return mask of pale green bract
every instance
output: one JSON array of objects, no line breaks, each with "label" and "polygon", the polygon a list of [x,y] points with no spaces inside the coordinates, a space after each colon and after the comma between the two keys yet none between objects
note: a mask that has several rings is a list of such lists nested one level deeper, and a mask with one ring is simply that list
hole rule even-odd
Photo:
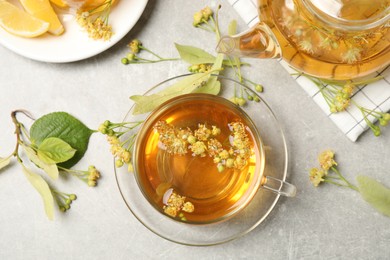
[{"label": "pale green bract", "polygon": [[51,137],[44,139],[40,145],[38,146],[37,153],[38,157],[44,162],[50,164],[55,163],[59,163],[64,162],[68,160],[73,157],[76,151],[76,150],[72,148],[69,144],[62,140],[62,139],[54,137]]},{"label": "pale green bract", "polygon": [[228,28],[228,33],[231,37],[232,36],[237,33],[237,21],[235,20],[233,20],[229,23]]},{"label": "pale green bract", "polygon": [[25,175],[34,188],[36,189],[41,196],[44,204],[46,214],[49,219],[52,220],[54,219],[54,199],[50,189],[46,181],[39,175],[26,168],[22,163],[23,171]]},{"label": "pale green bract", "polygon": [[[193,65],[204,64],[210,64],[215,63],[217,57],[216,57],[202,49],[192,46],[182,45],[175,43],[175,46],[179,54],[181,59],[186,62]],[[222,59],[222,64],[228,66],[234,66],[243,65],[241,64],[250,65],[246,63],[241,63],[238,59],[238,63],[234,60],[226,60]]]},{"label": "pale green bract", "polygon": [[27,157],[36,165],[44,171],[54,180],[58,178],[59,172],[56,164],[55,163],[51,163],[49,164],[40,159],[36,153],[32,148],[25,145],[22,145],[23,148],[26,153]]},{"label": "pale green bract", "polygon": [[181,59],[188,63],[193,64],[205,64],[203,63],[210,64],[215,62],[216,57],[199,48],[191,46],[182,45],[175,43],[175,46],[180,55]]},{"label": "pale green bract", "polygon": [[9,165],[9,164],[11,160],[11,156],[4,158],[0,158],[0,170],[8,165]]},{"label": "pale green bract", "polygon": [[129,98],[135,102],[133,113],[134,115],[146,113],[151,111],[159,105],[168,100],[176,96],[190,93],[194,91],[195,89],[200,88],[205,84],[210,77],[210,71],[205,73],[198,73],[186,76],[181,80],[159,92],[148,96],[138,95],[134,95]]},{"label": "pale green bract", "polygon": [[390,189],[385,187],[385,186],[373,179],[367,176],[358,176],[357,178],[359,191],[364,200],[366,201],[373,207],[386,216],[390,217]]}]

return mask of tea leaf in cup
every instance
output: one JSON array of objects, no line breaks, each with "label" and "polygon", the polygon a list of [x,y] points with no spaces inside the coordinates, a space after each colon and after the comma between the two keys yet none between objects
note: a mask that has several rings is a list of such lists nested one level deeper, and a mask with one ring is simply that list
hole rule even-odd
[{"label": "tea leaf in cup", "polygon": [[55,137],[60,139],[69,144],[72,148],[77,150],[72,158],[64,162],[60,163],[60,166],[67,168],[70,168],[78,162],[82,158],[86,151],[88,147],[89,139],[93,131],[86,126],[80,121],[71,115],[65,112],[53,112],[42,117],[36,120],[32,126],[30,130],[30,136],[33,143],[34,144],[39,146],[46,139],[50,137]]},{"label": "tea leaf in cup", "polygon": [[53,163],[59,163],[64,162],[68,160],[73,157],[76,151],[76,150],[72,148],[69,144],[58,138],[54,137],[51,137],[44,139],[37,149],[37,154],[40,159],[46,163],[50,164]]},{"label": "tea leaf in cup", "polygon": [[51,220],[55,219],[54,218],[54,199],[49,186],[45,180],[39,175],[33,172],[24,166],[24,164],[21,164],[23,168],[23,171],[26,177],[32,185],[38,192],[41,196],[44,203],[45,210],[47,217]]},{"label": "tea leaf in cup", "polygon": [[358,176],[357,178],[359,191],[364,200],[366,201],[373,207],[378,211],[385,215],[390,217],[390,189],[385,187],[385,186],[373,179],[367,176]]},{"label": "tea leaf in cup", "polygon": [[36,153],[31,147],[24,145],[22,145],[23,148],[27,156],[31,162],[32,162],[44,171],[54,180],[58,178],[59,172],[56,164],[54,163],[47,163],[40,159]]}]

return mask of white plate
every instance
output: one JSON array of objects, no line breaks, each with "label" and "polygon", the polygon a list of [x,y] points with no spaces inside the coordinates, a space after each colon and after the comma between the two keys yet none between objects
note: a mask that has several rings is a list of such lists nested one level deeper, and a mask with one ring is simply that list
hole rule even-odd
[{"label": "white plate", "polygon": [[119,0],[115,5],[111,12],[109,20],[114,32],[114,34],[109,41],[95,40],[89,38],[87,34],[77,23],[74,16],[69,14],[58,14],[65,28],[65,32],[60,36],[54,36],[47,33],[45,35],[35,38],[24,38],[12,35],[7,32],[0,27],[0,44],[20,55],[36,60],[45,62],[62,63],[76,61],[88,58],[98,54],[108,49],[124,37],[128,33],[138,20],[146,7],[148,0]]}]

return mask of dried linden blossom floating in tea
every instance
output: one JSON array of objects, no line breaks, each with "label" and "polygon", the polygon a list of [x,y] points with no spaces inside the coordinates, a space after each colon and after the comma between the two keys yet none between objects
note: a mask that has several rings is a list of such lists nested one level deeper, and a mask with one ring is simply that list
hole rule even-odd
[{"label": "dried linden blossom floating in tea", "polygon": [[[328,29],[320,24],[312,23],[302,17],[302,11],[297,5],[294,10],[284,7],[281,10],[281,17],[283,29],[288,34],[292,41],[296,43],[298,48],[302,51],[310,55],[323,55],[325,51],[328,55],[332,54],[333,57],[337,58],[339,62],[344,62],[348,64],[355,64],[366,58],[366,56],[370,54],[370,49],[373,49],[373,44],[378,45],[381,41],[385,42],[389,28],[388,24],[386,24],[368,32],[364,32],[352,35],[350,33],[340,30]],[[378,7],[378,3],[373,3],[376,12],[381,11],[387,7],[384,5]],[[361,17],[359,12],[354,14],[356,20]]]},{"label": "dried linden blossom floating in tea", "polygon": [[226,168],[231,168],[239,170],[246,166],[249,159],[253,153],[251,149],[251,142],[246,132],[246,128],[244,124],[240,122],[232,122],[228,124],[229,129],[232,133],[229,137],[229,147],[224,147],[222,143],[216,138],[221,134],[221,129],[214,125],[209,128],[204,124],[198,124],[198,128],[193,131],[189,128],[177,128],[169,124],[161,120],[154,125],[154,129],[159,133],[159,140],[162,144],[160,148],[164,149],[168,153],[179,155],[183,155],[191,151],[193,156],[205,157],[207,155],[212,158],[217,167],[218,171],[221,172]]},{"label": "dried linden blossom floating in tea", "polygon": [[193,204],[192,203],[188,201],[186,203],[186,197],[182,196],[177,193],[172,189],[168,189],[165,194],[169,197],[168,198],[164,203],[163,209],[166,214],[172,217],[176,217],[178,214],[182,221],[186,221],[186,219],[184,215],[181,211],[185,212],[190,213],[194,212],[195,208]]}]

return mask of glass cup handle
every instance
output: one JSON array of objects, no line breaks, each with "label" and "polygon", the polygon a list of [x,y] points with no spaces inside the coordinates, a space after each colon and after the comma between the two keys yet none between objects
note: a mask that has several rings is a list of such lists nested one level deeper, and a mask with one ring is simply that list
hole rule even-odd
[{"label": "glass cup handle", "polygon": [[265,176],[265,179],[263,183],[262,182],[262,187],[265,189],[284,196],[291,197],[295,197],[296,193],[297,190],[295,186],[289,183],[269,176]]}]

